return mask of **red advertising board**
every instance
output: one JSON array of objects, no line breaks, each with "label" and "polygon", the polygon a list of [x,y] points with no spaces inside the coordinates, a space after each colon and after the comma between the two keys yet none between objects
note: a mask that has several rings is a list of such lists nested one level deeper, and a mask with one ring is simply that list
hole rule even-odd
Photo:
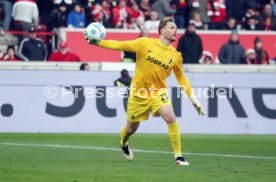
[{"label": "red advertising board", "polygon": [[[81,60],[85,62],[120,62],[122,57],[122,52],[120,51],[106,50],[106,49],[87,44],[83,37],[83,31],[77,30],[72,30],[66,29],[66,39],[71,50],[80,56]],[[267,51],[270,57],[271,58],[276,57],[276,32],[251,32],[241,31],[239,38],[240,42],[246,50],[254,46],[254,40],[257,35],[262,39],[264,47]],[[198,33],[202,39],[203,45],[205,51],[210,51],[215,58],[218,53],[221,46],[229,40],[229,36],[230,32],[226,31],[200,31]],[[118,30],[107,30],[106,39],[121,40],[131,40],[137,38],[139,34],[138,31]],[[179,39],[183,34],[183,30],[177,34],[177,41],[172,44],[176,47]],[[152,33],[150,37],[158,37],[158,33]]]}]

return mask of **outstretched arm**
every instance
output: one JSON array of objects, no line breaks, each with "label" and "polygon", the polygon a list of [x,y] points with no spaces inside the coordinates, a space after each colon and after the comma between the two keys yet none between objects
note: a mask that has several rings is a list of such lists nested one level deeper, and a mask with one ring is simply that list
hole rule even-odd
[{"label": "outstretched arm", "polygon": [[103,40],[99,41],[93,40],[89,40],[86,34],[86,32],[84,32],[84,36],[86,41],[91,44],[97,45],[97,46],[113,50],[118,50],[131,52],[136,53],[138,50],[140,46],[141,48],[140,43],[146,38],[142,37],[134,40],[126,41],[108,40]]},{"label": "outstretched arm", "polygon": [[128,41],[124,41],[108,40],[103,40],[99,41],[97,45],[100,47],[101,47],[114,50],[118,50],[131,52],[136,53],[139,47],[138,42],[139,44],[139,39],[135,39],[137,40]]}]

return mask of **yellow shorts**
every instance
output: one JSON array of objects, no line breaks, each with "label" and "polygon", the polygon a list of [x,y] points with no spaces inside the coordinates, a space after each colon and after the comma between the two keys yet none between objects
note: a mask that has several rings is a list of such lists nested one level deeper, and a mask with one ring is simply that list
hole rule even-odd
[{"label": "yellow shorts", "polygon": [[159,115],[157,111],[163,106],[168,105],[172,105],[170,100],[165,92],[164,92],[153,98],[142,98],[133,96],[128,98],[127,111],[127,117],[128,121],[133,122],[140,122],[148,119],[149,117],[150,112],[152,112],[152,115],[155,116]]}]

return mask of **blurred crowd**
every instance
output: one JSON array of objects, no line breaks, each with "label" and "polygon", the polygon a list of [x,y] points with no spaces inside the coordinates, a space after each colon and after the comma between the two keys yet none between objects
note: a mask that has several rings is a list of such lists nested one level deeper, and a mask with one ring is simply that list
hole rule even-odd
[{"label": "blurred crowd", "polygon": [[[274,0],[0,0],[0,18],[1,26],[4,31],[11,30],[15,30],[21,32],[29,32],[28,36],[24,35],[18,35],[19,43],[19,56],[11,56],[13,61],[14,59],[29,60],[53,60],[52,51],[47,47],[49,39],[42,40],[36,37],[36,31],[54,31],[59,28],[63,27],[74,28],[83,28],[92,22],[101,22],[106,28],[151,30],[157,30],[159,20],[167,16],[173,16],[179,29],[189,28],[192,24],[192,29],[207,30],[245,30],[272,31],[276,30],[276,4]],[[193,31],[186,31],[185,35],[179,40],[178,50],[182,52],[186,60],[193,59],[185,56],[186,52],[193,52],[197,60],[202,60],[202,56],[209,58],[211,57],[205,54],[203,50],[200,38],[195,38],[196,45],[190,44],[185,45],[187,41],[193,42],[191,36]],[[80,61],[79,57],[72,55],[65,41],[58,48],[60,55],[55,54],[54,58],[66,59],[66,61]],[[225,51],[230,50],[228,46],[223,46],[219,54],[220,63],[226,63]],[[243,61],[238,63],[244,63],[246,54],[254,51],[257,55],[257,50],[253,48],[249,51],[243,51]],[[9,51],[14,50],[14,46],[8,46],[7,52],[2,59],[6,59]],[[260,61],[256,62],[252,61],[245,61],[245,63],[260,64]],[[232,45],[234,41],[232,40],[232,35],[228,44]],[[68,51],[61,51],[63,46]],[[207,61],[198,61],[204,63]]]},{"label": "blurred crowd", "polygon": [[184,28],[191,20],[195,23],[197,29],[207,29],[212,30],[233,29],[237,28],[247,30],[275,30],[276,26],[276,5],[274,0],[0,0],[2,24],[3,30],[15,29],[21,31],[27,31],[31,25],[46,27],[47,30],[52,30],[60,27],[79,28],[86,27],[89,23],[97,21],[103,23],[105,27],[112,28],[140,29],[145,26],[149,30],[157,28],[158,20],[168,16],[174,16],[178,28]]}]

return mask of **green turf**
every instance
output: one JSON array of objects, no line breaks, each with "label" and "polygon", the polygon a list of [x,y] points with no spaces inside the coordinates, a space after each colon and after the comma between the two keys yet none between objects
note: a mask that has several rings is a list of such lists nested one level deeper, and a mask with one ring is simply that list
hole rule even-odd
[{"label": "green turf", "polygon": [[[252,182],[256,181],[265,182],[272,182],[276,181],[276,136],[250,135],[183,135],[182,140],[185,155],[191,166],[175,166],[173,159],[173,155],[169,153],[160,153],[134,152],[135,158],[133,161],[126,161],[122,156],[120,151],[102,150],[98,150],[80,147],[95,147],[118,148],[118,134],[14,134],[0,133],[0,181],[3,182],[70,182],[86,182],[93,181],[104,182],[108,181],[113,182],[139,182],[143,181],[148,182],[154,181],[159,182],[220,182],[224,181],[235,182]],[[171,151],[170,145],[167,135],[160,135],[138,134],[132,137],[130,143],[133,149],[137,149],[145,151]],[[30,144],[47,145],[45,146],[25,146],[3,145],[3,143]],[[229,154],[239,156],[241,158],[220,156],[209,156],[204,154]],[[80,148],[63,148],[47,146],[54,144],[64,146],[79,146]],[[253,158],[247,158],[242,156],[271,157],[273,159]]]}]

